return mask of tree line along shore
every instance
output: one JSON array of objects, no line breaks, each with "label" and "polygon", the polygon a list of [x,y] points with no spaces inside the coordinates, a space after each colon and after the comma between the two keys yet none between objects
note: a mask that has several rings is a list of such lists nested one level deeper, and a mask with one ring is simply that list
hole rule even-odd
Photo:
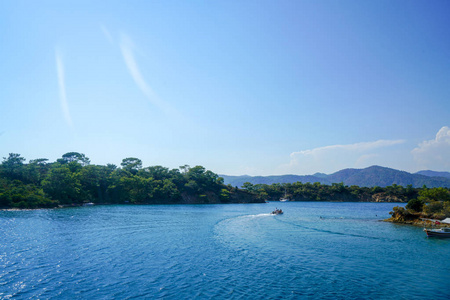
[{"label": "tree line along shore", "polygon": [[25,164],[25,158],[15,153],[10,153],[8,158],[4,158],[0,166],[0,208],[49,208],[65,206],[78,206],[86,203],[103,204],[192,204],[215,203],[248,203],[261,202],[254,195],[244,190],[231,188],[223,184],[223,178],[201,166],[190,167],[186,165],[176,169],[169,169],[161,166],[143,167],[140,159],[131,157],[123,159],[120,168],[113,164],[101,165],[91,165],[89,159],[84,154],[76,152],[68,152],[54,162],[49,163],[47,159],[34,159]]},{"label": "tree line along shore", "polygon": [[277,201],[281,198],[288,198],[292,201],[330,201],[353,202],[408,202],[405,208],[397,207],[391,213],[393,222],[407,222],[411,219],[422,217],[441,219],[450,216],[450,192],[448,188],[415,188],[410,185],[405,187],[395,184],[385,187],[371,187],[347,186],[342,183],[325,184],[313,183],[253,184],[247,182],[241,187],[225,186],[223,178],[201,166],[191,167],[187,165],[174,169],[157,166],[143,167],[140,159],[131,157],[123,159],[119,167],[112,164],[94,166],[84,154],[76,152],[68,152],[54,162],[49,162],[47,158],[33,159],[28,162],[20,154],[12,153],[5,157],[0,165],[0,208],[12,208],[27,209],[82,205],[86,203],[105,204],[203,204],[226,203],[262,203],[266,201]]},{"label": "tree line along shore", "polygon": [[354,202],[400,202],[407,203],[405,207],[395,206],[390,213],[391,217],[385,220],[389,222],[418,225],[423,223],[424,218],[442,220],[450,217],[450,189],[441,187],[435,188],[428,188],[424,186],[421,188],[415,188],[410,185],[405,187],[395,184],[385,187],[371,187],[347,186],[342,183],[335,183],[328,185],[317,183],[300,183],[302,182],[269,185],[263,184],[252,184],[247,182],[243,184],[243,188],[257,195],[259,199],[277,200],[281,197],[287,198],[293,201],[331,201]]}]

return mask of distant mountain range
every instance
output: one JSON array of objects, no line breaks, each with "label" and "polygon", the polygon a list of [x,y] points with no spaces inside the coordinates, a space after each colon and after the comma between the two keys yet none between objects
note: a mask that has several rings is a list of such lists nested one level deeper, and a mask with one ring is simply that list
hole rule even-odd
[{"label": "distant mountain range", "polygon": [[294,182],[311,183],[318,182],[322,184],[343,183],[348,186],[355,185],[362,187],[372,187],[376,186],[385,187],[394,184],[400,185],[405,187],[410,184],[414,187],[421,187],[425,185],[430,188],[433,187],[450,187],[450,172],[439,172],[427,170],[414,173],[410,173],[389,168],[377,166],[373,166],[363,169],[344,169],[329,175],[321,173],[317,173],[313,175],[290,175],[268,176],[250,176],[246,175],[240,176],[219,175],[224,178],[225,184],[230,184],[233,186],[241,187],[246,181],[255,184],[292,183]]},{"label": "distant mountain range", "polygon": [[423,175],[431,177],[440,177],[449,178],[450,180],[450,172],[439,172],[427,170],[423,170],[425,171],[420,171],[414,174],[416,174]]}]

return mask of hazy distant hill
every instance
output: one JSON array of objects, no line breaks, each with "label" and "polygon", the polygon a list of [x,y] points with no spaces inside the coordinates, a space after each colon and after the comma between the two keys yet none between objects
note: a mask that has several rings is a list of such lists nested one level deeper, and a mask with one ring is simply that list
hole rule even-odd
[{"label": "hazy distant hill", "polygon": [[440,172],[428,170],[423,170],[418,172],[414,174],[417,174],[422,175],[430,177],[439,177],[450,178],[450,172]]},{"label": "hazy distant hill", "polygon": [[[362,187],[369,187],[378,186],[383,187],[395,184],[405,186],[410,184],[414,187],[421,187],[425,185],[428,187],[450,187],[450,173],[446,172],[423,171],[413,174],[403,171],[377,166],[373,166],[363,169],[345,169],[329,175],[318,173],[306,176],[294,175],[266,176],[235,176],[219,175],[224,178],[225,184],[229,184],[240,187],[246,182],[257,184],[287,183],[300,182],[304,183],[308,182],[312,183],[317,182],[324,184],[338,183],[342,182],[347,186],[356,185]],[[437,174],[437,176],[432,175]]]},{"label": "hazy distant hill", "polygon": [[241,187],[245,182],[249,182],[253,184],[267,184],[269,185],[275,183],[285,183],[302,182],[304,183],[309,182],[313,183],[315,182],[319,182],[323,184],[332,184],[325,178],[320,178],[313,175],[308,175],[304,176],[298,175],[290,175],[268,176],[250,176],[246,175],[238,176],[218,175],[224,178],[225,184],[230,184],[233,186]]},{"label": "hazy distant hill", "polygon": [[376,186],[385,187],[394,184],[405,186],[410,184],[415,187],[421,187],[425,185],[428,187],[450,187],[450,179],[439,177],[433,177],[417,174],[413,174],[403,171],[377,166],[372,166],[364,169],[348,169],[339,171],[328,176],[328,179],[332,182],[343,182],[347,185],[354,185],[371,187]]}]

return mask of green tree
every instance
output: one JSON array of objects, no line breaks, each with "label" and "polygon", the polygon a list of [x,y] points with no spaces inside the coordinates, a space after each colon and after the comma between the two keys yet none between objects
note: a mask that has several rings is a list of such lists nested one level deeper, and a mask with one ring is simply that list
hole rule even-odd
[{"label": "green tree", "polygon": [[151,166],[153,167],[148,167],[140,171],[139,175],[146,177],[151,177],[156,180],[163,180],[171,177],[170,172],[169,174],[169,169],[161,166]]},{"label": "green tree", "polygon": [[185,174],[189,171],[190,167],[189,165],[182,165],[184,166],[180,166],[179,168],[183,174]]},{"label": "green tree", "polygon": [[82,166],[86,166],[90,164],[90,162],[89,158],[84,155],[84,154],[76,152],[69,152],[62,155],[62,158],[56,161],[62,164],[64,164],[74,162],[81,164]]},{"label": "green tree", "polygon": [[180,198],[180,193],[176,185],[169,179],[164,179],[163,182],[162,191],[163,197],[173,203],[178,202]]},{"label": "green tree", "polygon": [[450,193],[447,189],[440,187],[437,188],[423,189],[419,191],[419,195],[418,199],[419,199],[426,203],[436,201],[450,201]]},{"label": "green tree", "polygon": [[121,165],[123,169],[128,171],[135,175],[142,167],[142,162],[140,159],[132,157],[128,157],[128,158],[123,159]]},{"label": "green tree", "polygon": [[0,207],[27,208],[51,207],[55,207],[57,203],[47,198],[41,188],[33,184],[26,184],[19,180],[10,180],[10,181],[0,178]]},{"label": "green tree", "polygon": [[216,183],[220,185],[224,185],[224,178],[222,177],[218,177],[216,181]]},{"label": "green tree", "polygon": [[425,205],[424,206],[423,211],[431,217],[437,217],[437,215],[442,213],[444,207],[443,202],[437,201],[432,201]]},{"label": "green tree", "polygon": [[412,199],[407,203],[406,208],[416,212],[421,212],[423,208],[424,204],[425,203],[421,200],[417,199]]},{"label": "green tree", "polygon": [[231,194],[229,190],[225,188],[222,188],[220,192],[219,199],[220,197],[221,202],[225,203],[229,202],[230,198],[230,194]]},{"label": "green tree", "polygon": [[249,182],[245,182],[244,184],[243,182],[242,188],[250,192],[252,192],[254,190],[254,186],[253,184]]},{"label": "green tree", "polygon": [[28,182],[34,183],[35,184],[40,185],[41,182],[45,177],[48,172],[49,168],[49,164],[47,163],[48,159],[42,158],[38,159],[30,160],[28,165],[25,166],[24,171],[25,172],[24,176]]},{"label": "green tree", "polygon": [[63,204],[82,203],[82,200],[80,192],[81,185],[77,175],[71,172],[71,170],[65,165],[56,164],[50,169],[49,173],[42,183],[43,188],[45,193],[46,193],[52,198],[50,199],[56,200]]},{"label": "green tree", "polygon": [[383,188],[378,186],[374,186],[371,191],[372,194],[375,194],[383,192],[384,190]]},{"label": "green tree", "polygon": [[13,179],[22,179],[24,171],[24,164],[25,158],[21,157],[20,154],[14,153],[9,153],[9,157],[3,157],[2,167],[3,171],[8,178]]},{"label": "green tree", "polygon": [[109,198],[107,193],[108,187],[111,183],[111,175],[114,170],[115,169],[110,166],[89,165],[83,168],[82,168],[78,175],[79,181],[80,179],[82,199],[86,202],[108,202]]},{"label": "green tree", "polygon": [[217,183],[218,175],[208,170],[208,171],[202,166],[196,166],[194,167],[189,169],[189,170],[185,175],[186,179],[187,177],[188,182],[193,181],[197,184],[199,192],[203,192],[207,190],[216,190],[220,187]]},{"label": "green tree", "polygon": [[346,191],[345,187],[343,182],[339,183],[332,183],[331,190],[335,193],[342,193]]},{"label": "green tree", "polygon": [[191,193],[198,193],[200,192],[200,188],[198,184],[195,180],[190,180],[184,185],[184,189]]},{"label": "green tree", "polygon": [[135,175],[127,177],[122,177],[119,184],[120,184],[122,188],[126,193],[124,199],[125,201],[129,201],[131,203],[151,203],[153,199],[155,191],[155,186],[152,178],[145,178]]}]

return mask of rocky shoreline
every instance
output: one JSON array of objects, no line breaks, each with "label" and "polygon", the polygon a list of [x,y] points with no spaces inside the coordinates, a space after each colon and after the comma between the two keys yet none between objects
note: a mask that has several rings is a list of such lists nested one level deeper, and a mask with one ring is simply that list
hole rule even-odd
[{"label": "rocky shoreline", "polygon": [[407,210],[402,207],[394,207],[390,213],[391,217],[382,221],[389,222],[398,224],[411,225],[421,227],[428,227],[441,228],[450,227],[450,224],[442,223],[441,220],[426,218],[429,217],[421,213],[413,213]]}]

